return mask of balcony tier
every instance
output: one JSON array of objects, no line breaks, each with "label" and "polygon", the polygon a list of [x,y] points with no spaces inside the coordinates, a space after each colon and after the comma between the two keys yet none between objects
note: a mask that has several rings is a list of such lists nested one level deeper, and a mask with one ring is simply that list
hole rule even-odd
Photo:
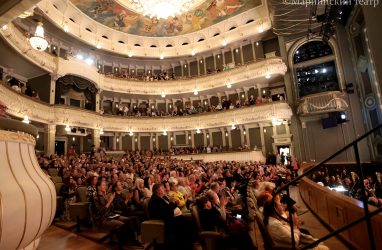
[{"label": "balcony tier", "polygon": [[46,124],[65,125],[81,127],[85,128],[102,129],[105,131],[128,132],[128,131],[139,132],[182,131],[200,129],[205,129],[230,126],[233,124],[249,124],[265,122],[270,122],[272,118],[281,119],[290,119],[292,115],[292,111],[289,105],[284,102],[278,102],[225,111],[206,113],[199,115],[175,117],[158,117],[154,118],[136,117],[123,117],[104,115],[91,111],[64,105],[49,105],[16,92],[12,89],[4,84],[0,84],[0,99],[5,103],[8,108],[8,113],[14,116],[22,118],[27,115],[30,120]]}]

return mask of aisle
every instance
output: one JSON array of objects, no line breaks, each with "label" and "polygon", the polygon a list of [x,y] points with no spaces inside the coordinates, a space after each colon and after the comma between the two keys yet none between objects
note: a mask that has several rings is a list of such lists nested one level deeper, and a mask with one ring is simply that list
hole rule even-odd
[{"label": "aisle", "polygon": [[[300,210],[306,212],[299,216],[303,221],[304,223],[303,227],[309,230],[314,237],[319,238],[324,236],[328,234],[329,232],[311,212],[307,208],[301,198],[298,187],[293,186],[290,188],[290,192],[292,199],[294,199],[299,207]],[[335,237],[332,237],[324,242],[324,244],[330,248],[332,250],[344,250],[348,249],[342,242]]]}]

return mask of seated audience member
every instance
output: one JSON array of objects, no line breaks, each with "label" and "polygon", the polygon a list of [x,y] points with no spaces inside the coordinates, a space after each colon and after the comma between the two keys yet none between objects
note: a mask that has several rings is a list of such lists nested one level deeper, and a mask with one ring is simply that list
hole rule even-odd
[{"label": "seated audience member", "polygon": [[145,198],[150,198],[152,195],[152,189],[153,183],[151,178],[147,176],[147,177],[144,178],[144,194]]},{"label": "seated audience member", "polygon": [[152,189],[153,194],[149,201],[148,208],[150,219],[163,220],[166,226],[166,233],[168,237],[172,240],[172,245],[171,243],[173,249],[192,249],[192,241],[193,239],[191,230],[192,226],[183,215],[175,216],[177,206],[175,202],[170,200],[166,199],[164,186],[161,184],[155,184]]},{"label": "seated audience member", "polygon": [[168,196],[172,198],[175,202],[176,203],[178,208],[182,211],[186,211],[187,209],[186,205],[186,201],[182,193],[179,191],[178,190],[177,184],[173,182],[170,182],[170,191],[168,192]]},{"label": "seated audience member", "polygon": [[137,178],[135,182],[135,187],[133,200],[133,204],[136,208],[141,210],[143,209],[143,205],[142,203],[145,198],[149,198],[145,196],[144,187],[144,180],[140,178]]},{"label": "seated audience member", "polygon": [[141,247],[141,243],[137,239],[137,232],[138,228],[134,227],[134,222],[130,218],[114,214],[114,209],[113,202],[116,194],[113,192],[108,196],[107,190],[107,186],[106,182],[102,181],[98,181],[96,186],[97,190],[97,194],[94,198],[92,206],[94,211],[93,216],[94,222],[96,226],[112,231],[116,234],[118,238],[119,248],[122,249],[126,238],[127,237],[133,245]]},{"label": "seated audience member", "polygon": [[215,199],[208,193],[207,196],[203,196],[199,198],[198,202],[200,219],[201,225],[203,231],[216,231],[220,232],[225,236],[218,243],[217,249],[221,249],[225,246],[234,246],[241,250],[247,250],[256,249],[248,233],[248,229],[246,225],[240,220],[233,217],[227,216],[222,216],[221,210],[225,209],[226,201],[224,198],[221,201],[219,209],[215,201],[211,202],[210,198]]},{"label": "seated audience member", "polygon": [[115,192],[115,197],[113,201],[113,203],[115,211],[118,211],[122,213],[122,215],[129,216],[137,216],[141,222],[145,219],[144,211],[135,210],[135,206],[132,205],[133,196],[133,192],[128,191],[125,193],[122,192],[123,190],[122,182],[118,181],[112,186],[112,191]]},{"label": "seated audience member", "polygon": [[[291,230],[289,222],[287,222],[279,218],[277,214],[285,214],[279,200],[276,199],[267,201],[264,205],[264,223],[273,242],[276,247],[288,248],[292,249],[292,245]],[[303,248],[317,240],[310,235],[308,235],[300,232],[300,223],[297,217],[293,217],[294,231],[294,238],[297,248]],[[311,249],[320,250],[326,250],[328,249],[324,244],[320,244]]]}]

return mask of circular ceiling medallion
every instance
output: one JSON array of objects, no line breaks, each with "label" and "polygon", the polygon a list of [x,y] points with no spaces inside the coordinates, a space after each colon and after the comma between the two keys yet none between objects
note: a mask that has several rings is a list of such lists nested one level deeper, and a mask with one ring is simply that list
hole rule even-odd
[{"label": "circular ceiling medallion", "polygon": [[370,110],[375,108],[376,104],[376,100],[374,95],[372,94],[368,94],[370,95],[367,95],[364,101],[365,105],[366,108]]}]

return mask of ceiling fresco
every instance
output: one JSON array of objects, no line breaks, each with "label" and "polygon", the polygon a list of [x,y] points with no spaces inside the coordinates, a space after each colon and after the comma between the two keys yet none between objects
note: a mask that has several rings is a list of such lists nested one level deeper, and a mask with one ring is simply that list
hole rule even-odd
[{"label": "ceiling fresco", "polygon": [[70,0],[74,5],[91,18],[102,24],[114,29],[127,33],[140,36],[161,37],[175,36],[194,32],[203,29],[258,6],[261,5],[261,0],[207,0],[198,6],[178,16],[165,19],[159,19],[155,17],[151,18],[147,16],[144,16],[124,7],[113,0]]}]

